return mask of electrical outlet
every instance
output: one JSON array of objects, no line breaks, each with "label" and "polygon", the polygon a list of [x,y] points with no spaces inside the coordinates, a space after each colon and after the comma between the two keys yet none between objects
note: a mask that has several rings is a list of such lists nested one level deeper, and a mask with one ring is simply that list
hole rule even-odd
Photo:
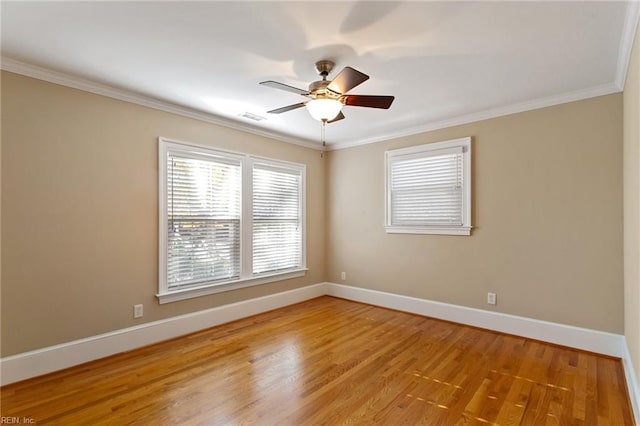
[{"label": "electrical outlet", "polygon": [[342,281],[346,280],[346,272],[341,272],[341,280],[344,280]]},{"label": "electrical outlet", "polygon": [[137,304],[133,306],[134,310],[134,318],[139,318],[143,317],[143,305],[141,304]]},{"label": "electrical outlet", "polygon": [[487,292],[487,304],[494,305],[498,304],[497,303],[497,297],[496,293],[489,292],[488,294]]}]

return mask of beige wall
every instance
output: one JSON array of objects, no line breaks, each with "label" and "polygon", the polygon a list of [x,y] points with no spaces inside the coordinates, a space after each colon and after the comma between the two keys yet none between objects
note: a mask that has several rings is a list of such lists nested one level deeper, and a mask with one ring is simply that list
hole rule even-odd
[{"label": "beige wall", "polygon": [[[325,164],[318,151],[288,144],[9,73],[2,73],[2,306],[1,315],[2,357],[130,326],[324,281],[325,265]],[[307,164],[308,274],[304,277],[159,306],[155,295],[158,284],[158,143],[158,135]],[[144,303],[145,315],[142,321],[132,319],[132,305]]]},{"label": "beige wall", "polygon": [[625,326],[624,330],[637,378],[640,383],[640,117],[640,26],[638,26],[623,95],[624,111],[623,126],[624,142],[624,276]]},{"label": "beige wall", "polygon": [[[378,143],[330,152],[328,159],[328,236],[327,247],[328,281],[340,283],[340,271],[348,273],[345,284],[476,308],[491,309],[486,303],[487,291],[497,292],[498,298],[496,311],[611,332],[623,333],[622,196],[622,95],[616,94],[522,113]],[[384,230],[384,150],[458,138],[472,135],[473,199],[472,223],[475,227],[471,236],[451,236],[386,234]]]}]

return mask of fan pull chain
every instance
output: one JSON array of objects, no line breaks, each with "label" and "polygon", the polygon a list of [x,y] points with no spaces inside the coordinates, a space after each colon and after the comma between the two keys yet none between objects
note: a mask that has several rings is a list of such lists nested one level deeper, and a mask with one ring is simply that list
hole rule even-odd
[{"label": "fan pull chain", "polygon": [[321,139],[322,145],[321,158],[324,158],[324,153],[326,145],[326,141],[325,137],[326,131],[325,129],[327,121],[328,120],[324,119],[322,120],[321,131]]}]

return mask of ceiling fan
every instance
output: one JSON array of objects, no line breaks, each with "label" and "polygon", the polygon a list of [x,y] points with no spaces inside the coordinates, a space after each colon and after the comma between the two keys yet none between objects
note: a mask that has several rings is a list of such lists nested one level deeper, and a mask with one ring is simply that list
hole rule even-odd
[{"label": "ceiling fan", "polygon": [[260,82],[261,85],[291,92],[310,98],[310,100],[271,110],[267,113],[279,114],[305,106],[313,118],[326,123],[331,123],[346,118],[342,111],[343,105],[384,109],[388,109],[394,100],[394,96],[365,95],[351,95],[346,93],[370,78],[368,76],[348,66],[342,69],[333,80],[326,80],[335,65],[332,61],[322,60],[315,63],[316,70],[323,79],[311,83],[308,90],[301,89],[271,80]]}]

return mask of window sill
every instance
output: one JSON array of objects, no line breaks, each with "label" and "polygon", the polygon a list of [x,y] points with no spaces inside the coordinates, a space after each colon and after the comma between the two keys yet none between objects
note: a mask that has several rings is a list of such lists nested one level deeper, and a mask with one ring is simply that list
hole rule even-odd
[{"label": "window sill", "polygon": [[470,235],[472,227],[470,226],[448,227],[430,227],[408,226],[385,226],[386,233],[416,234],[424,234],[447,235],[462,235],[466,236]]},{"label": "window sill", "polygon": [[308,268],[289,270],[289,271],[259,276],[246,279],[235,280],[216,284],[189,288],[163,293],[156,294],[160,304],[164,304],[187,299],[209,295],[273,282],[305,276]]}]

